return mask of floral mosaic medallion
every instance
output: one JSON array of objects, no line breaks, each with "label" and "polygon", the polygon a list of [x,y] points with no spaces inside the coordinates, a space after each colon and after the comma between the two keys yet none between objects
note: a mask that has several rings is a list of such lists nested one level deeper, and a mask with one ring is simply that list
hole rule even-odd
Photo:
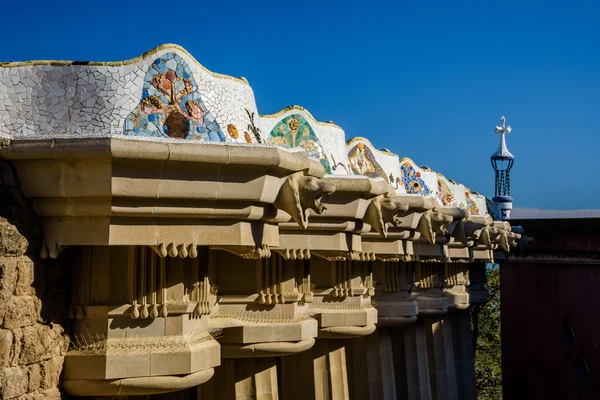
[{"label": "floral mosaic medallion", "polygon": [[471,213],[471,214],[478,215],[480,214],[480,211],[477,205],[473,199],[471,199],[470,194],[467,190],[465,193],[465,194],[467,201],[468,205],[467,203],[468,208]]},{"label": "floral mosaic medallion", "polygon": [[193,77],[189,65],[175,53],[167,53],[154,61],[148,69],[145,78],[140,103],[130,114],[125,121],[124,134],[135,136],[166,137],[195,140],[218,141],[225,141],[225,137],[214,117],[207,109],[201,99],[197,84]]},{"label": "floral mosaic medallion", "polygon": [[389,182],[389,178],[383,169],[376,160],[370,148],[363,143],[361,141],[348,152],[348,158],[352,171],[357,175],[363,175],[372,178],[382,177],[387,182]]},{"label": "floral mosaic medallion", "polygon": [[439,178],[438,179],[438,186],[439,196],[444,206],[453,206],[457,207],[458,204],[455,198],[446,182]]},{"label": "floral mosaic medallion", "polygon": [[287,148],[302,147],[309,156],[319,160],[325,169],[326,173],[331,174],[330,162],[325,154],[320,141],[309,124],[302,115],[296,114],[285,117],[270,131],[270,139],[269,144]]},{"label": "floral mosaic medallion", "polygon": [[407,193],[412,194],[417,194],[426,196],[430,194],[430,190],[425,183],[421,178],[420,172],[416,171],[412,165],[408,162],[401,163],[400,170],[403,184],[404,184]]}]

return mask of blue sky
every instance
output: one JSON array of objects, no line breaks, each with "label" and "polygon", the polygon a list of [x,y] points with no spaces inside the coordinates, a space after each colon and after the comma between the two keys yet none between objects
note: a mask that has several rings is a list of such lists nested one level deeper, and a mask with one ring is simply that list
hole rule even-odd
[{"label": "blue sky", "polygon": [[351,2],[305,0],[292,2],[233,1],[146,2],[9,2],[3,6],[3,31],[6,38],[0,42],[0,60],[61,59],[108,61],[132,58],[164,42],[182,45],[210,70],[247,78],[253,86],[260,113],[271,113],[291,104],[303,105],[319,120],[332,120],[344,128],[348,136],[366,136],[379,148],[388,148],[487,195],[493,195],[493,173],[489,160],[499,141],[492,129],[503,113],[514,130],[508,138],[509,149],[517,157],[511,178],[516,207],[551,209],[598,208],[600,164],[598,125],[600,102],[600,3],[569,1],[473,1]]}]

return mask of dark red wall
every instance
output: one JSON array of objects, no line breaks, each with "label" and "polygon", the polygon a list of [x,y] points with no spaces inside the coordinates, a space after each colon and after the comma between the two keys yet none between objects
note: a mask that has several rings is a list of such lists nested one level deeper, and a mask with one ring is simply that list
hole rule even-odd
[{"label": "dark red wall", "polygon": [[[500,267],[501,281],[501,310],[503,389],[505,399],[600,399],[600,257],[600,220],[587,220],[549,220],[511,221],[511,225],[522,224],[526,235],[536,238]],[[569,334],[571,328],[574,333],[574,338]],[[582,387],[579,377],[585,380]]]}]

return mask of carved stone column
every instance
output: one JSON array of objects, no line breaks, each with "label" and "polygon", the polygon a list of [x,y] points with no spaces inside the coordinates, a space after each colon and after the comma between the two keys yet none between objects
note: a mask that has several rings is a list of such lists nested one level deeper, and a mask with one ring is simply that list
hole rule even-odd
[{"label": "carved stone column", "polygon": [[316,257],[311,260],[311,275],[314,286],[314,297],[311,306],[311,312],[315,313],[319,324],[319,338],[334,338],[341,339],[364,336],[374,332],[377,319],[377,310],[371,305],[371,297],[375,292],[371,262],[364,262],[345,260],[327,260]]},{"label": "carved stone column", "polygon": [[467,290],[469,283],[469,264],[465,262],[448,262],[444,264],[444,272],[445,282],[444,293],[448,300],[448,306],[450,310],[462,310],[469,307],[469,294]]},{"label": "carved stone column", "polygon": [[346,341],[342,340],[318,339],[314,347],[307,351],[281,358],[282,384],[282,394],[285,399],[322,400],[346,400],[350,398],[349,381],[349,374]]},{"label": "carved stone column", "polygon": [[439,262],[413,262],[414,270],[414,288],[413,297],[418,304],[419,316],[427,316],[431,315],[435,316],[447,314],[448,308],[448,298],[443,294],[444,276],[444,264]]},{"label": "carved stone column", "polygon": [[471,304],[484,304],[487,300],[489,294],[485,286],[487,280],[486,275],[486,262],[475,262],[469,264],[469,281],[468,290]]},{"label": "carved stone column", "polygon": [[417,303],[413,298],[412,294],[413,278],[413,263],[407,263],[394,260],[395,261],[384,262],[378,261],[374,263],[374,279],[376,283],[376,290],[374,299],[378,313],[378,327],[390,326],[391,327],[404,326],[413,323],[417,320]]},{"label": "carved stone column", "polygon": [[441,318],[434,316],[427,316],[424,321],[427,338],[429,369],[432,391],[432,398],[440,400],[458,400],[458,392],[456,378],[454,351],[451,322],[447,317]]},{"label": "carved stone column", "polygon": [[277,359],[273,357],[265,358],[227,359],[223,360],[223,364],[215,370],[215,376],[207,383],[198,387],[198,400],[232,400],[241,399],[274,400],[279,399],[279,392],[277,374]]},{"label": "carved stone column", "polygon": [[219,331],[217,338],[221,345],[224,365],[216,369],[215,378],[199,388],[199,399],[277,399],[279,390],[278,383],[282,360],[291,355],[309,350],[314,345],[318,324],[311,316],[310,305],[313,297],[310,288],[310,272],[305,262],[303,252],[302,259],[281,256],[268,250],[259,254],[255,253],[241,257],[231,253],[217,250],[211,251],[210,274],[219,286],[219,297],[215,312],[209,320],[209,326]]},{"label": "carved stone column", "polygon": [[474,358],[471,327],[469,310],[457,310],[450,313],[450,321],[452,326],[453,346],[455,361],[456,378],[458,394],[458,399],[471,400],[476,400],[477,396],[475,382],[475,373]]},{"label": "carved stone column", "polygon": [[391,333],[394,365],[395,370],[396,384],[395,388],[398,399],[407,400],[432,400],[427,342],[425,326],[421,318],[416,323],[400,328],[396,328],[390,329]]},{"label": "carved stone column", "polygon": [[220,347],[210,334],[206,316],[212,312],[216,295],[207,275],[208,266],[204,251],[192,247],[174,257],[173,249],[171,256],[163,257],[148,246],[85,246],[73,249],[77,262],[73,271],[70,317],[74,319],[72,345],[65,359],[63,388],[71,395],[121,395],[152,394],[184,389],[204,383],[212,376],[214,367],[220,364]]}]

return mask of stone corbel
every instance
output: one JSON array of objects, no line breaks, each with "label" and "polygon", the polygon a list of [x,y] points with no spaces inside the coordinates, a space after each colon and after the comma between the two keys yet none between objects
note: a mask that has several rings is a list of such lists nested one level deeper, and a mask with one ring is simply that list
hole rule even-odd
[{"label": "stone corbel", "polygon": [[335,184],[322,181],[314,177],[304,175],[303,171],[299,171],[287,177],[278,194],[277,198],[273,204],[276,208],[284,211],[289,214],[294,221],[305,230],[308,225],[308,219],[309,215],[308,210],[312,210],[317,214],[321,214],[326,208],[322,202],[323,198],[335,192]]},{"label": "stone corbel", "polygon": [[467,248],[468,244],[468,240],[466,232],[465,221],[460,219],[457,223],[453,233],[452,236],[455,240],[456,241],[460,243]]},{"label": "stone corbel", "polygon": [[435,244],[435,232],[433,228],[433,224],[432,219],[434,214],[432,210],[426,210],[422,215],[415,230],[431,244]]},{"label": "stone corbel", "polygon": [[479,243],[483,244],[486,248],[491,249],[493,249],[492,236],[492,232],[489,231],[494,228],[488,226],[484,226],[478,230],[477,235],[475,236]]},{"label": "stone corbel", "polygon": [[[490,240],[485,238],[481,239],[481,237],[485,230],[489,228],[493,223],[493,219],[488,215],[483,216],[470,216],[464,221],[465,227],[465,233],[469,241],[475,241],[479,240],[481,243],[482,239],[484,244],[489,247],[488,242]],[[489,236],[489,232],[487,232],[487,236]]]},{"label": "stone corbel", "polygon": [[517,247],[522,236],[521,234],[513,232],[509,232],[507,233],[509,245],[512,247]]},{"label": "stone corbel", "polygon": [[505,232],[501,232],[499,238],[498,243],[499,247],[506,251],[507,253],[510,252],[510,247],[511,247],[509,243],[508,232],[504,231]]},{"label": "stone corbel", "polygon": [[428,211],[424,212],[419,222],[416,230],[431,244],[435,244],[437,234],[444,235],[448,234],[447,226],[452,222],[453,218],[450,216],[429,209]]},{"label": "stone corbel", "polygon": [[432,221],[433,225],[433,229],[436,234],[443,235],[448,235],[448,225],[454,221],[451,215],[447,215],[440,212],[434,211]]},{"label": "stone corbel", "polygon": [[400,223],[400,218],[399,213],[408,211],[409,205],[395,198],[390,198],[383,195],[380,195],[372,199],[366,211],[363,221],[371,226],[380,234],[384,237],[387,237],[388,229],[388,224],[398,227]]}]

